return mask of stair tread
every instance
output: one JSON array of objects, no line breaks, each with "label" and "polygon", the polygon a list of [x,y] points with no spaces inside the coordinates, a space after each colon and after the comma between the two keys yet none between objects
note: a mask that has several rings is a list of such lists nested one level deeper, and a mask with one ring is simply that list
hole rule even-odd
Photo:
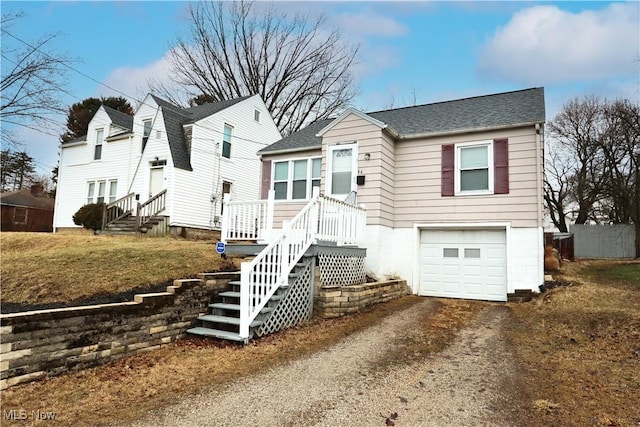
[{"label": "stair tread", "polygon": [[[212,308],[240,311],[240,306],[239,304],[217,303],[216,303],[209,304],[209,307]],[[273,309],[268,307],[264,307],[260,312],[262,314],[272,311]]]},{"label": "stair tread", "polygon": [[[239,325],[241,319],[237,318],[217,315],[205,315],[198,317],[198,320],[209,322],[224,323],[234,325]],[[254,320],[249,326],[253,328],[259,326],[264,322],[258,320]]]},{"label": "stair tread", "polygon": [[239,298],[240,296],[240,292],[230,291],[226,291],[218,294],[218,296],[229,297],[235,297]]},{"label": "stair tread", "polygon": [[219,303],[214,303],[209,305],[210,308],[216,308],[230,310],[235,310],[239,311],[240,310],[240,306],[239,304]]},{"label": "stair tread", "polygon": [[240,337],[238,333],[220,330],[201,327],[197,327],[186,330],[188,331],[185,332],[197,335],[212,337],[234,341],[240,342],[244,342],[246,340]]}]

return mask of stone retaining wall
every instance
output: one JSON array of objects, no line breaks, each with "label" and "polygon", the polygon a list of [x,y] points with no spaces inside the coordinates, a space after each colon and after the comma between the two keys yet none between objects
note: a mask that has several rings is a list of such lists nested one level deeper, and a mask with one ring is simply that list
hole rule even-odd
[{"label": "stone retaining wall", "polygon": [[198,279],[175,280],[173,286],[168,287],[166,292],[136,295],[133,302],[118,303],[33,311],[0,315],[0,391],[14,385],[73,370],[102,364],[128,356],[155,349],[184,337],[186,330],[194,325],[197,317],[207,310],[207,306],[216,295],[227,287],[229,280],[239,280],[239,273],[208,273],[199,275]]},{"label": "stone retaining wall", "polygon": [[411,293],[411,292],[405,280],[389,280],[383,281],[339,287],[317,287],[314,299],[314,314],[324,318],[329,318],[338,317],[357,312],[368,306],[398,298]]}]

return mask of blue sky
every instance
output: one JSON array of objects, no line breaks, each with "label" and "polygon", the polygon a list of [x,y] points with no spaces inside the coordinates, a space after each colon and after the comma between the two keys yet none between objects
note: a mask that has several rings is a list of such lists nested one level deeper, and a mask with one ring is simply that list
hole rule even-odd
[{"label": "blue sky", "polygon": [[[313,15],[323,13],[327,16],[327,24],[341,29],[346,38],[360,45],[360,61],[354,71],[361,92],[354,106],[366,111],[420,104],[540,86],[545,87],[548,122],[571,98],[594,94],[610,99],[624,97],[640,102],[640,2],[519,2],[515,1],[495,2],[334,2],[279,2],[276,6]],[[176,36],[187,32],[187,3],[164,1],[131,2],[127,1],[20,2],[2,1],[2,14],[20,10],[26,15],[12,26],[11,33],[30,43],[46,33],[61,33],[49,47],[79,60],[72,66],[90,78],[69,69],[67,94],[62,95],[67,106],[91,96],[129,95],[133,104],[147,92],[146,82],[149,77],[164,78],[167,74],[166,53]],[[17,128],[24,143],[23,148],[36,160],[38,173],[48,175],[58,160],[58,139],[50,134]],[[2,37],[3,50],[18,42]],[[61,128],[53,134],[63,133],[66,117],[60,116]],[[122,92],[116,93],[94,79]]]}]

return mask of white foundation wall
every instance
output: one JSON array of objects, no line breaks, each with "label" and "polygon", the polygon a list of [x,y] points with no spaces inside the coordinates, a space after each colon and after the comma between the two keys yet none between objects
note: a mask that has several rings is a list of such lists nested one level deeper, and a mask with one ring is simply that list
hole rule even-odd
[{"label": "white foundation wall", "polygon": [[365,269],[368,275],[373,276],[378,279],[382,279],[393,276],[400,275],[400,272],[394,271],[394,265],[390,263],[394,236],[392,228],[386,226],[376,225],[367,225],[364,240],[360,246],[366,248]]},{"label": "white foundation wall", "polygon": [[[365,263],[366,271],[378,277],[395,276],[405,279],[415,294],[418,288],[417,277],[420,247],[419,243],[420,229],[416,228],[399,228],[393,229],[389,227],[368,225],[363,246],[367,248],[367,255]],[[516,290],[531,290],[539,293],[539,286],[544,282],[543,248],[543,228],[519,228],[507,227],[506,235],[507,241],[507,292],[512,294]]]},{"label": "white foundation wall", "polygon": [[543,241],[544,235],[542,226],[537,228],[510,228],[507,233],[508,281],[508,293],[512,293],[516,290],[525,290],[529,289],[535,292],[540,292],[539,286],[543,284],[544,280],[544,246]]}]

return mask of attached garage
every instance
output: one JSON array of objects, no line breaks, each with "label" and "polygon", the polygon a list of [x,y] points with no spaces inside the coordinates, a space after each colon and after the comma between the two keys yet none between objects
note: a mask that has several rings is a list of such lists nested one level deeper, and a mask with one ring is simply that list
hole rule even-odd
[{"label": "attached garage", "polygon": [[507,266],[506,233],[505,228],[499,229],[424,229],[420,231],[419,280],[419,295],[428,296],[499,301],[507,301]]}]

